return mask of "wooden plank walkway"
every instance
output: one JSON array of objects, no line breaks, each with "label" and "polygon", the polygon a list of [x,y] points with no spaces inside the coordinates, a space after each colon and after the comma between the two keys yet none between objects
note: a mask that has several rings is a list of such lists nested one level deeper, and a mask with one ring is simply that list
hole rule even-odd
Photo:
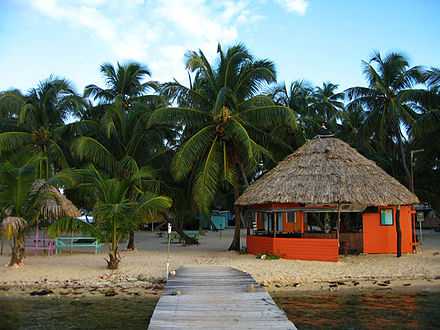
[{"label": "wooden plank walkway", "polygon": [[[288,320],[285,314],[274,302],[268,293],[248,274],[230,267],[218,266],[186,266],[178,269],[175,276],[170,276],[150,321],[149,329],[280,329],[296,329],[293,323]],[[248,284],[254,284],[255,292],[248,292]]]}]

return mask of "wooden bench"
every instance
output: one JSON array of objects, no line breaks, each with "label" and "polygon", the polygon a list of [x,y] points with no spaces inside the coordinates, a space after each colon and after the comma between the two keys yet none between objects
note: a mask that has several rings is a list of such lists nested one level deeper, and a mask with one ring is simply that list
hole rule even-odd
[{"label": "wooden bench", "polygon": [[35,255],[38,255],[38,250],[42,250],[47,251],[48,255],[53,255],[54,247],[54,241],[53,239],[43,238],[44,239],[38,238],[26,238],[25,241],[25,246],[24,244],[25,249],[34,249],[35,251]]},{"label": "wooden bench", "polygon": [[[177,233],[171,233],[170,236],[170,243],[183,243],[184,241],[184,239]],[[199,242],[200,235],[199,232],[185,232],[186,235],[195,239]]]},{"label": "wooden bench", "polygon": [[57,255],[60,251],[61,253],[61,248],[86,247],[94,247],[95,249],[95,254],[97,254],[100,249],[101,245],[96,237],[58,237],[56,238],[55,239],[55,252]]}]

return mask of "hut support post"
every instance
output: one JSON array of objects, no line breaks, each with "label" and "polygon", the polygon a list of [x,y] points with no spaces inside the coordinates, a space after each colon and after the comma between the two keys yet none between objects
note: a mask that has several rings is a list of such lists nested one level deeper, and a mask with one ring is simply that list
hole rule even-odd
[{"label": "hut support post", "polygon": [[338,211],[337,228],[337,233],[338,245],[338,249],[340,246],[340,230],[341,214],[341,206],[342,205],[338,204]]},{"label": "hut support post", "polygon": [[272,218],[274,226],[273,225],[274,233],[274,238],[276,238],[277,226],[277,213],[273,212],[275,213],[272,213]]},{"label": "hut support post", "polygon": [[397,206],[396,217],[396,222],[397,240],[397,257],[401,257],[401,240],[402,236],[400,224],[400,205]]}]

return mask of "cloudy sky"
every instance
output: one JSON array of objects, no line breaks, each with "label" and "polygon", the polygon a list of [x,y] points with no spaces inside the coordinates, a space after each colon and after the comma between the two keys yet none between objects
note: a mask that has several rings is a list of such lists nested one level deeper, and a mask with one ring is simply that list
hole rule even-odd
[{"label": "cloudy sky", "polygon": [[201,49],[211,60],[215,57],[218,41],[225,47],[240,42],[244,43],[255,57],[272,59],[277,66],[278,80],[288,82],[298,79],[307,79],[317,86],[327,80],[340,85],[340,90],[357,85],[365,85],[361,70],[361,61],[369,59],[374,49],[384,54],[389,51],[405,51],[410,57],[412,65],[423,65],[440,67],[440,19],[440,1],[432,0],[233,0],[161,0],[0,0],[0,91],[14,87],[26,91],[51,74],[67,78],[72,81],[77,91],[82,92],[85,86],[90,83],[105,86],[98,69],[101,63],[134,60],[146,64],[152,72],[152,79],[164,82],[174,78],[185,84],[187,80],[183,57],[185,51]]}]

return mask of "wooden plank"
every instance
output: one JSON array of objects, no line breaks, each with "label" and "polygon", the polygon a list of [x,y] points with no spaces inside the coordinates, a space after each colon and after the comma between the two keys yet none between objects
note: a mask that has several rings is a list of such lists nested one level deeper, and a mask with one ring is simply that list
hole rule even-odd
[{"label": "wooden plank", "polygon": [[[277,306],[269,295],[250,275],[230,267],[216,266],[186,266],[178,269],[175,276],[170,277],[150,321],[149,329],[280,329],[296,329],[293,323],[288,320],[284,312]],[[256,292],[248,292],[248,284],[253,284]]]}]

